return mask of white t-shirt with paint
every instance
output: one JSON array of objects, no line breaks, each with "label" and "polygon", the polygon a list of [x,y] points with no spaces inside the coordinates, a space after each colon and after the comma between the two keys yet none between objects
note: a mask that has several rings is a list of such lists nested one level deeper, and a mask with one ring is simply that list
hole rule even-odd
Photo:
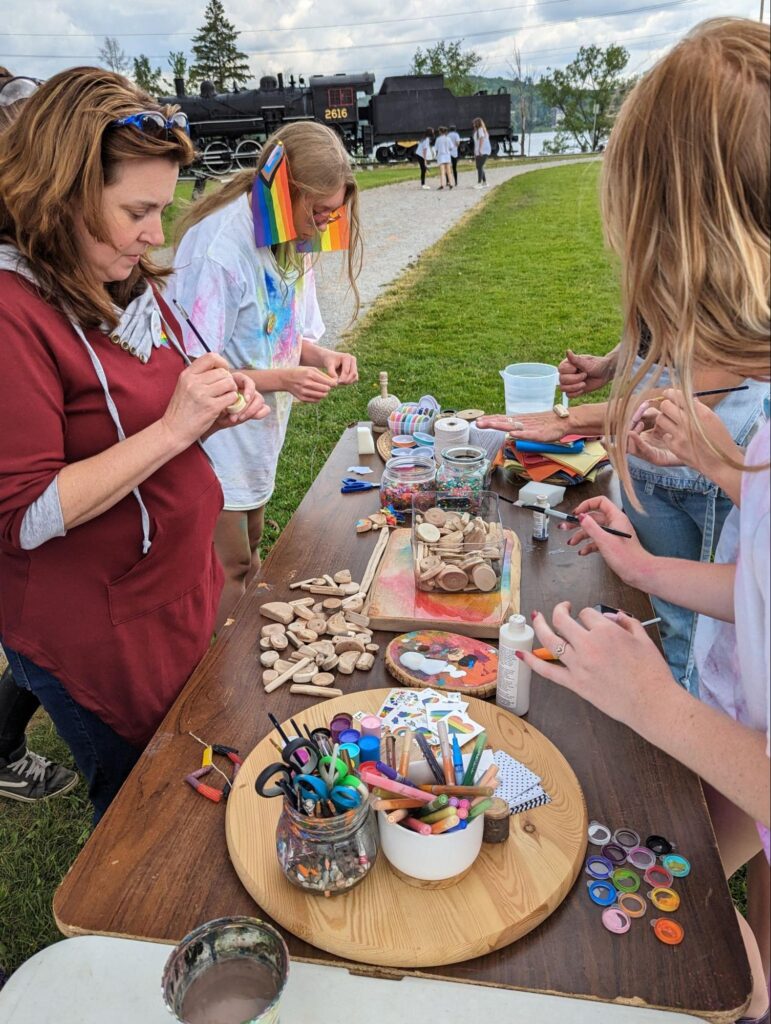
[{"label": "white t-shirt with paint", "polygon": [[451,155],[454,159],[458,157],[458,150],[460,143],[460,137],[457,131],[450,131],[447,136],[447,137],[451,144]]},{"label": "white t-shirt with paint", "polygon": [[416,155],[428,162],[431,158],[431,141],[429,136],[425,136],[418,144],[416,148]]},{"label": "white t-shirt with paint", "polygon": [[475,156],[489,156],[491,153],[491,145],[489,136],[487,132],[480,128],[474,131],[473,137],[474,139],[474,150]]},{"label": "white t-shirt with paint", "polygon": [[451,144],[447,135],[439,135],[436,140],[435,145],[437,164],[449,164],[451,161]]},{"label": "white t-shirt with paint", "polygon": [[[317,341],[325,331],[317,301],[311,260],[307,255],[304,274],[280,272],[270,247],[255,247],[251,210],[246,193],[192,227],[180,242],[167,292],[169,302],[177,298],[212,351],[221,353],[234,369],[259,370],[298,366],[302,340]],[[226,510],[246,510],[264,506],[273,492],[277,461],[284,442],[293,397],[287,392],[267,392],[263,395],[272,412],[268,417],[215,433],[203,443],[223,487]],[[187,325],[182,323],[187,353],[200,356],[204,350]]]}]

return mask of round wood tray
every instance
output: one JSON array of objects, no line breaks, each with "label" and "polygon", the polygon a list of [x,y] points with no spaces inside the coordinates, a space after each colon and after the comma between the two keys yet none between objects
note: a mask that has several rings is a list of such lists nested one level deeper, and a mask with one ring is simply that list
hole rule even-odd
[{"label": "round wood tray", "polygon": [[[397,637],[388,644],[385,654],[385,666],[398,682],[410,688],[430,687],[472,695],[483,699],[491,696],[496,692],[497,684],[498,650],[482,641],[455,633],[436,630],[416,630]],[[440,670],[434,673],[405,667],[399,660],[404,652],[420,652],[428,659],[444,661],[467,673],[463,677],[454,678],[445,671]]]},{"label": "round wood tray", "polygon": [[[381,852],[368,878],[346,894],[328,899],[304,893],[287,882],[278,864],[274,837],[282,801],[257,797],[253,781],[261,769],[277,758],[268,736],[248,755],[235,781],[226,810],[226,836],[230,857],[241,881],[260,907],[285,929],[318,948],[355,961],[392,967],[424,967],[460,962],[497,950],[531,931],[561,904],[580,871],[587,843],[587,812],[581,788],[567,761],[548,739],[528,724],[500,708],[470,697],[469,715],[485,727],[491,746],[507,751],[539,775],[552,803],[512,817],[510,838],[500,845],[485,845],[468,875],[452,888],[437,890],[411,887],[394,875]],[[333,715],[344,710],[376,713],[389,691],[384,689],[353,693],[318,704],[294,715],[297,722],[313,727],[327,725]]]},{"label": "round wood tray", "polygon": [[392,433],[387,428],[377,436],[376,446],[378,453],[384,461],[388,461],[391,457],[393,448]]}]

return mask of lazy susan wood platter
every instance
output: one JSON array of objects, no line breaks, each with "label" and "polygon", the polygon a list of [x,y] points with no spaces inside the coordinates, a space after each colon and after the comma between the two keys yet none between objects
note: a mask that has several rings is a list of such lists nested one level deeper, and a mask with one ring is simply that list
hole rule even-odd
[{"label": "lazy susan wood platter", "polygon": [[386,668],[401,684],[410,688],[429,687],[468,694],[486,699],[495,693],[497,684],[498,652],[496,648],[474,638],[445,631],[431,630],[416,630],[397,637],[388,644],[385,654]]},{"label": "lazy susan wood platter", "polygon": [[[581,869],[587,842],[587,812],[580,785],[565,758],[547,738],[515,715],[471,697],[468,714],[485,727],[492,748],[505,750],[539,775],[552,803],[512,817],[509,840],[499,845],[485,845],[469,873],[451,889],[416,888],[398,879],[381,853],[367,879],[346,894],[329,898],[307,894],[289,884],[278,865],[274,835],[281,808],[279,798],[265,799],[256,795],[253,784],[260,770],[277,759],[268,736],[248,755],[233,785],[226,812],[226,835],[229,853],[238,876],[258,905],[285,929],[318,948],[355,961],[392,967],[427,967],[465,961],[506,946],[538,926],[561,904]],[[384,689],[347,694],[296,713],[295,721],[315,727],[326,725],[337,712],[377,712],[389,691]]]},{"label": "lazy susan wood platter", "polygon": [[519,612],[521,567],[521,547],[517,534],[504,529],[506,543],[500,590],[488,593],[466,592],[420,591],[415,587],[410,529],[392,529],[385,552],[376,572],[364,612],[370,619],[370,628],[399,633],[419,628],[457,631],[474,637],[497,638],[501,625],[509,615]]}]

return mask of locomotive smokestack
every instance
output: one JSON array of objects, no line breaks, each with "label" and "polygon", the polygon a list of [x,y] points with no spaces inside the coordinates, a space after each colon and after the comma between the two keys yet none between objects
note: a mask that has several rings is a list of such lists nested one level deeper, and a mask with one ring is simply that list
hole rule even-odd
[{"label": "locomotive smokestack", "polygon": [[283,90],[284,88],[284,78],[282,72],[277,73],[278,85],[278,89]]},{"label": "locomotive smokestack", "polygon": [[174,77],[174,84],[177,97],[181,99],[185,97],[185,86],[183,77]]}]

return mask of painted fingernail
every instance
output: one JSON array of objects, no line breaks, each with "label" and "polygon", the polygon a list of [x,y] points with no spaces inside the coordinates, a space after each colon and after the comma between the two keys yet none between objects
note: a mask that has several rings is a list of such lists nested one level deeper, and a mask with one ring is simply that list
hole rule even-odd
[{"label": "painted fingernail", "polygon": [[515,655],[519,660],[524,661],[524,653],[519,650],[515,650]]},{"label": "painted fingernail", "polygon": [[532,611],[531,614],[531,620],[535,620],[535,619],[538,614],[538,612],[536,611]]}]

